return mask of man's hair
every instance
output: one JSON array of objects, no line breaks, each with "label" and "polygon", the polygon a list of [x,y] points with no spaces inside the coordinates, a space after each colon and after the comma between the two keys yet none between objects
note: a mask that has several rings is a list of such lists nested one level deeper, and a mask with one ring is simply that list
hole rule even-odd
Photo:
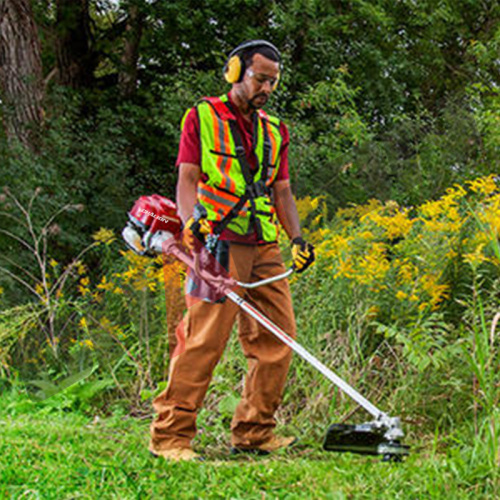
[{"label": "man's hair", "polygon": [[240,56],[244,60],[245,68],[249,68],[253,62],[253,56],[258,53],[267,58],[275,62],[280,62],[280,58],[278,54],[271,48],[267,46],[259,46],[255,47],[252,47],[247,50],[243,51]]}]

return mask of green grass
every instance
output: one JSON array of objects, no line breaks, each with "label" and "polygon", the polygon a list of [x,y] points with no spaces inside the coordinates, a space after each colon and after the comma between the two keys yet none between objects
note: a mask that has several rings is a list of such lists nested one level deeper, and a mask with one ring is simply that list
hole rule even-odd
[{"label": "green grass", "polygon": [[135,419],[122,414],[100,419],[74,412],[64,412],[34,404],[23,398],[6,394],[0,406],[0,425],[2,429],[0,444],[0,498],[87,499],[169,498],[248,499],[278,498],[297,499],[367,499],[382,498],[407,499],[440,498],[454,499],[498,497],[498,479],[475,466],[472,457],[458,445],[442,452],[432,436],[420,443],[412,443],[415,452],[402,464],[383,464],[379,458],[337,454],[322,452],[319,443],[308,441],[308,436],[302,436],[302,444],[292,451],[282,452],[270,458],[229,457],[226,446],[228,433],[197,440],[198,450],[207,455],[204,463],[170,463],[151,457],[147,450],[149,418]]}]

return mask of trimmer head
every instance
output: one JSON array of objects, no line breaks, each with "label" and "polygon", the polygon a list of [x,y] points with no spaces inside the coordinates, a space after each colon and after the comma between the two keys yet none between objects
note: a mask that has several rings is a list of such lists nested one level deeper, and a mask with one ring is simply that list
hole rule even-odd
[{"label": "trimmer head", "polygon": [[328,428],[323,445],[324,450],[329,451],[358,453],[368,455],[382,455],[384,461],[401,461],[403,457],[409,455],[409,446],[402,444],[398,438],[398,434],[394,428],[389,429],[385,426],[380,424],[380,422],[375,421],[356,425],[333,424]]}]

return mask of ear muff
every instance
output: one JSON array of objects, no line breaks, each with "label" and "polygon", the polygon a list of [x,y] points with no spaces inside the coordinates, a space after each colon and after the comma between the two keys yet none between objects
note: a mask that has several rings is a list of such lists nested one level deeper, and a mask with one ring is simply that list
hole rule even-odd
[{"label": "ear muff", "polygon": [[281,53],[273,44],[265,40],[250,40],[239,45],[230,53],[227,61],[224,67],[224,78],[229,84],[238,83],[242,81],[246,70],[244,61],[241,57],[240,54],[244,51],[251,48],[264,46],[269,48],[275,52],[280,62],[280,72],[278,75],[276,82],[273,86],[273,91],[277,88],[282,67],[281,64]]},{"label": "ear muff", "polygon": [[224,76],[226,81],[231,84],[235,83],[239,81],[242,74],[242,60],[239,55],[233,55],[227,62],[224,71]]}]

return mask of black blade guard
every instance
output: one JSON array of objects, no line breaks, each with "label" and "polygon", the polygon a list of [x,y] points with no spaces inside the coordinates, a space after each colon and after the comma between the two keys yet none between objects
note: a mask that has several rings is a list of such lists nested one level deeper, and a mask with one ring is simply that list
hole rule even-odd
[{"label": "black blade guard", "polygon": [[343,452],[349,452],[368,455],[383,455],[385,460],[395,460],[409,454],[409,446],[401,444],[399,440],[389,439],[386,436],[386,429],[371,423],[365,423],[363,424],[355,425],[333,424],[328,428],[323,445],[324,450],[328,451]]}]

